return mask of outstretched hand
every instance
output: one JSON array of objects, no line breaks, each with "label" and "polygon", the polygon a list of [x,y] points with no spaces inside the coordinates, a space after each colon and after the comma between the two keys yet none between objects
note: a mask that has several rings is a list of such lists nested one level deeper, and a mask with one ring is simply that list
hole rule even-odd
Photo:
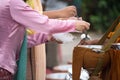
[{"label": "outstretched hand", "polygon": [[78,45],[93,45],[97,44],[99,40],[97,39],[93,40],[81,40]]},{"label": "outstretched hand", "polygon": [[90,23],[87,22],[83,20],[76,20],[75,26],[77,27],[75,29],[78,31],[84,32],[84,31],[89,29],[90,27]]},{"label": "outstretched hand", "polygon": [[75,6],[68,6],[64,8],[59,10],[59,15],[60,13],[59,17],[62,18],[66,18],[73,17],[77,15],[77,11]]}]

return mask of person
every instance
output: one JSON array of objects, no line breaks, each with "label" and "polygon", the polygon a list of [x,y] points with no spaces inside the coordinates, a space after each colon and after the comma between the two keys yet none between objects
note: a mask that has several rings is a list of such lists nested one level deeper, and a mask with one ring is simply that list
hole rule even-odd
[{"label": "person", "polygon": [[[49,42],[45,44],[46,48],[46,63],[47,63],[46,65],[47,69],[47,73],[49,73],[53,71],[53,68],[63,62],[62,59],[65,57],[62,57],[62,46],[59,44],[55,42]],[[46,4],[45,2],[46,6],[45,10],[54,10],[62,8],[58,14],[59,17],[58,18],[62,17],[62,19],[68,19],[70,17],[75,17],[77,15],[77,11],[75,6],[71,5],[73,6],[67,6],[67,4],[65,1],[63,4],[63,1],[53,0],[47,0]],[[55,34],[53,35],[57,40],[62,42],[63,44],[65,43],[69,43],[73,41],[76,37],[76,36],[71,33],[58,33],[60,34]],[[51,4],[48,3],[52,2],[51,3]],[[54,4],[55,3],[57,4]],[[66,6],[68,7],[65,7]],[[64,11],[61,11],[62,10]]]},{"label": "person", "polygon": [[[67,20],[49,19],[47,16],[39,14],[38,12],[34,10],[29,6],[22,0],[3,0],[1,1],[0,2],[0,38],[1,36],[0,43],[0,79],[9,80],[7,79],[12,80],[12,76],[15,74],[17,65],[16,64],[16,56],[17,54],[18,56],[21,45],[21,44],[23,40],[25,32],[27,28],[34,30],[37,32],[45,33],[44,34],[44,35],[57,33],[64,32],[71,32],[76,30],[81,31],[83,31],[89,29],[90,24],[89,23],[85,21],[73,20]],[[40,36],[41,39],[40,42],[41,43],[45,42],[48,37],[46,36]]]}]

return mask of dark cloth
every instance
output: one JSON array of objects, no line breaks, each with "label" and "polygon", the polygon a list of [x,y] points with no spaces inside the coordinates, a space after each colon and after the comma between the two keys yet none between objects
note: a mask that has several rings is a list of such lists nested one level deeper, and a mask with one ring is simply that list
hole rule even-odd
[{"label": "dark cloth", "polygon": [[93,49],[81,47],[75,47],[73,53],[73,59],[72,63],[73,61],[72,66],[72,71],[73,69],[72,73],[72,77],[73,79],[71,80],[79,80],[80,75],[81,73],[81,69],[82,67],[86,69],[91,69],[95,68],[98,61],[98,58],[102,56],[103,55],[98,53],[98,54],[95,52],[91,50]]},{"label": "dark cloth", "polygon": [[9,72],[6,70],[2,68],[0,68],[0,80],[13,80],[13,75]]},{"label": "dark cloth", "polygon": [[107,53],[106,51],[106,55],[108,55],[110,60],[109,61],[109,62],[104,68],[102,72],[101,76],[103,80],[120,80],[120,50],[110,49]]},{"label": "dark cloth", "polygon": [[[72,66],[73,70],[72,76],[73,80],[79,80],[81,69],[81,67],[89,69],[87,68],[96,68],[97,63],[99,58],[100,58],[101,55],[103,57],[101,58],[103,62],[100,72],[100,79],[105,80],[120,80],[120,50],[110,49],[103,54],[104,55],[97,54],[90,49],[86,48],[79,47],[75,47],[73,53],[73,62]],[[95,79],[89,79],[92,80],[99,80],[94,78],[98,78],[96,76],[94,77],[95,76],[91,77]]]}]

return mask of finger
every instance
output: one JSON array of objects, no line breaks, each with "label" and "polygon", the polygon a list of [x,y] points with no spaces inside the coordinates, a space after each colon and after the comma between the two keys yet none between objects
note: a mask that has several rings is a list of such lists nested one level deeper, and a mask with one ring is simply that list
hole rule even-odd
[{"label": "finger", "polygon": [[80,20],[82,20],[82,17],[77,18]]},{"label": "finger", "polygon": [[90,27],[90,23],[86,22],[85,25],[86,23],[86,29],[87,31]]},{"label": "finger", "polygon": [[74,9],[76,9],[76,8],[73,4],[72,6],[68,6]]},{"label": "finger", "polygon": [[85,30],[88,30],[90,27],[90,23],[86,22],[87,21],[82,21],[83,25],[85,28]]},{"label": "finger", "polygon": [[83,25],[82,24],[79,28],[79,31],[82,31],[82,34],[86,29],[87,28]]},{"label": "finger", "polygon": [[70,14],[72,16],[76,16],[76,14],[73,10]]},{"label": "finger", "polygon": [[74,17],[75,16],[77,15],[77,11],[75,6],[72,6],[72,9],[70,11],[74,13]]},{"label": "finger", "polygon": [[74,16],[78,15],[77,14],[77,12],[75,8],[73,11],[74,12]]}]

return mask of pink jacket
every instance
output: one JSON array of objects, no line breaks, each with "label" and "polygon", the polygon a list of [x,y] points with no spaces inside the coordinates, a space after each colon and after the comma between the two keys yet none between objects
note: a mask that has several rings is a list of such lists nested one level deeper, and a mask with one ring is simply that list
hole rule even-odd
[{"label": "pink jacket", "polygon": [[36,11],[35,11],[25,3],[21,0],[0,0],[0,67],[1,67],[9,71],[14,74],[16,69],[16,55],[20,53],[19,52],[23,39],[23,38],[26,28],[32,29],[36,31],[37,33],[37,34],[33,36],[29,36],[28,38],[28,42],[30,45],[30,46],[42,43],[46,41],[47,41],[47,35],[50,34],[64,32],[71,32],[75,30],[75,24],[74,26],[75,21],[73,20],[64,20],[50,19],[46,16],[45,15],[41,15]]}]

